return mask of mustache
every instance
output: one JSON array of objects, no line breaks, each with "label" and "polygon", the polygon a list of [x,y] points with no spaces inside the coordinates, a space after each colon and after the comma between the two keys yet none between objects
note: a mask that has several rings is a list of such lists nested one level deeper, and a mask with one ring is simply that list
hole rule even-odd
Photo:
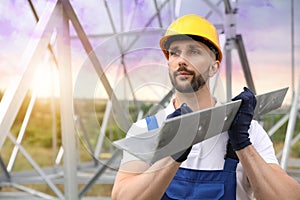
[{"label": "mustache", "polygon": [[188,74],[195,75],[195,72],[191,70],[189,70],[184,66],[180,66],[175,72],[174,70],[174,75],[178,75],[183,72],[187,73]]}]

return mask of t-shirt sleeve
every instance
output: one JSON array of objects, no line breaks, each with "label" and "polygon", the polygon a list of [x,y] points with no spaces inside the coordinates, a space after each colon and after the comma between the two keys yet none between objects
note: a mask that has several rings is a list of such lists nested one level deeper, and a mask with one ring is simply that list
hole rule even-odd
[{"label": "t-shirt sleeve", "polygon": [[254,147],[264,160],[268,163],[274,163],[278,164],[278,160],[277,160],[273,146],[273,144],[269,136],[263,128],[257,121],[253,120],[251,124],[249,132],[250,136],[250,140],[252,143]]}]

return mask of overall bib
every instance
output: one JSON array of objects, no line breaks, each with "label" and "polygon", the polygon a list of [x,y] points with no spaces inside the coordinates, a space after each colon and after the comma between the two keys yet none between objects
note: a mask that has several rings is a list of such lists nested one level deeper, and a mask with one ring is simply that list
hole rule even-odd
[{"label": "overall bib", "polygon": [[[177,172],[172,181],[168,187],[161,200],[176,199],[181,199],[188,200],[192,199],[205,200],[213,200],[217,199],[228,200],[236,200],[236,168],[239,161],[237,157],[235,158],[229,158],[226,153],[224,166],[222,170],[199,170],[183,168],[179,168]],[[148,130],[152,130],[158,128],[157,120],[155,116],[146,117],[146,119]],[[232,148],[231,146],[228,148]]]}]

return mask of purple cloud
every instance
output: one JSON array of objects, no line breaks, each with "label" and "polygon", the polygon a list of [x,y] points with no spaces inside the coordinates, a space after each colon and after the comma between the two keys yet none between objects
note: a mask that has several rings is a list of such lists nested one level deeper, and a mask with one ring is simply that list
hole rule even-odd
[{"label": "purple cloud", "polygon": [[7,19],[1,19],[0,22],[0,27],[1,27],[0,31],[0,35],[4,36],[5,37],[9,36],[14,32],[15,28],[12,26],[11,21],[10,21]]}]

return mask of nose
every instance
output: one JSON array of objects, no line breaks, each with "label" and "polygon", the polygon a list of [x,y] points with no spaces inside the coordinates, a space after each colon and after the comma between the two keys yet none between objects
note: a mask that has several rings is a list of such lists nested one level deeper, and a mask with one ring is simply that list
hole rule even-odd
[{"label": "nose", "polygon": [[178,66],[182,67],[183,66],[187,66],[188,65],[187,62],[186,58],[182,55],[178,56],[177,60],[178,58],[177,62]]},{"label": "nose", "polygon": [[184,53],[181,52],[179,55],[179,53],[175,56],[173,56],[169,57],[168,64],[168,66],[173,68],[176,69],[184,67],[187,67],[189,64],[188,60]]}]

